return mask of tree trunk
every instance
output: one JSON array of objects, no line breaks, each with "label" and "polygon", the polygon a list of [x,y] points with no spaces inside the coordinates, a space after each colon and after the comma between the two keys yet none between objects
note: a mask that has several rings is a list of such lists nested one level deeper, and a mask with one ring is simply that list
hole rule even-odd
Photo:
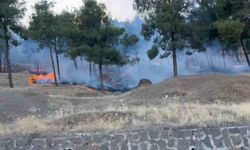
[{"label": "tree trunk", "polygon": [[90,80],[92,80],[92,64],[93,63],[89,62],[89,70]]},{"label": "tree trunk", "polygon": [[178,70],[177,59],[177,55],[176,50],[174,47],[172,53],[173,51],[173,65],[174,77],[177,77],[178,75]]},{"label": "tree trunk", "polygon": [[78,71],[78,66],[77,65],[76,58],[73,58],[73,60],[76,71]]},{"label": "tree trunk", "polygon": [[14,87],[13,83],[12,78],[11,63],[9,59],[9,42],[7,38],[5,38],[5,42],[6,46],[5,50],[4,54],[5,52],[4,56],[5,54],[6,69],[6,70],[8,74],[9,86],[10,88],[14,88]]},{"label": "tree trunk", "polygon": [[242,37],[240,41],[241,45],[241,46],[243,50],[248,64],[248,65],[250,69],[250,62],[248,54],[246,49],[244,45],[244,44]]},{"label": "tree trunk", "polygon": [[174,44],[174,42],[176,42],[175,36],[175,32],[171,32],[171,36],[172,46],[173,44],[172,48],[173,62],[173,71],[174,77],[177,77],[178,75],[178,70],[177,57],[177,53],[176,48]]},{"label": "tree trunk", "polygon": [[93,77],[96,77],[97,75],[97,73],[96,64],[92,63],[93,73]]},{"label": "tree trunk", "polygon": [[212,69],[212,67],[209,60],[208,55],[206,55],[207,61],[208,66],[211,71]]},{"label": "tree trunk", "polygon": [[12,76],[11,63],[9,59],[9,43],[7,35],[7,29],[5,26],[4,30],[5,38],[5,47],[4,52],[6,65],[6,69],[8,74],[9,86],[10,88],[14,88],[13,82],[12,80]]},{"label": "tree trunk", "polygon": [[83,63],[83,56],[80,56],[81,65],[84,66]]},{"label": "tree trunk", "polygon": [[57,67],[57,71],[59,79],[61,78],[60,66],[59,57],[57,53],[58,52],[55,52],[56,56],[56,61]]},{"label": "tree trunk", "polygon": [[[3,72],[6,73],[6,68],[8,68],[6,67],[6,59],[5,59],[5,54],[4,54],[4,56],[3,56]],[[4,52],[5,53],[5,52]]]},{"label": "tree trunk", "polygon": [[225,70],[227,67],[225,59],[225,50],[223,46],[222,47],[222,55],[224,67]]},{"label": "tree trunk", "polygon": [[190,69],[190,65],[188,56],[186,56],[186,65],[187,69]]},{"label": "tree trunk", "polygon": [[54,78],[55,76],[54,82],[55,80],[55,86],[59,86],[58,85],[57,79],[55,66],[54,61],[52,50],[53,49],[49,48],[51,60],[53,70]]},{"label": "tree trunk", "polygon": [[36,58],[35,63],[35,67],[37,72],[40,72],[40,69],[38,60]]},{"label": "tree trunk", "polygon": [[104,83],[103,74],[103,70],[101,62],[99,65],[99,73],[100,87],[101,91],[104,91],[104,84],[103,81]]},{"label": "tree trunk", "polygon": [[58,57],[57,46],[57,40],[55,40],[54,48],[56,56],[56,57],[57,71],[59,79],[61,78],[60,68],[59,55]]},{"label": "tree trunk", "polygon": [[2,51],[0,49],[0,73],[2,73]]},{"label": "tree trunk", "polygon": [[241,62],[239,55],[239,51],[237,47],[234,51],[234,53],[235,57],[238,62]]},{"label": "tree trunk", "polygon": [[137,48],[135,48],[135,52],[136,64],[138,64],[138,67],[140,65],[139,60],[140,62],[139,58],[140,59],[138,55],[139,55],[138,52]]}]

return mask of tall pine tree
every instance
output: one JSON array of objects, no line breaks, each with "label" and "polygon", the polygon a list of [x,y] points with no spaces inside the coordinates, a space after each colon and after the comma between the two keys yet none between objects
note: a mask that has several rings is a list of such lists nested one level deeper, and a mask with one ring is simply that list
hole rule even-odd
[{"label": "tall pine tree", "polygon": [[119,28],[114,26],[112,21],[106,12],[104,4],[99,4],[94,0],[86,0],[83,7],[79,11],[73,22],[75,27],[70,34],[70,40],[69,40],[71,51],[70,49],[71,56],[76,57],[84,57],[87,61],[98,65],[99,71],[99,76],[100,86],[101,90],[104,90],[103,66],[114,65],[121,65],[125,64],[124,58],[120,53],[116,47],[120,44],[120,38],[125,31],[123,28]]},{"label": "tall pine tree", "polygon": [[17,41],[15,39],[14,40],[12,35],[11,35],[13,32],[17,34],[22,34],[23,29],[22,28],[19,21],[23,16],[25,11],[24,4],[24,2],[17,0],[1,0],[0,3],[0,40],[3,39],[4,41],[4,60],[5,58],[4,62],[6,63],[6,67],[8,75],[9,85],[10,88],[13,88],[14,86],[12,79],[12,75],[11,64],[9,57],[10,48],[11,42],[14,46],[17,45]]},{"label": "tall pine tree", "polygon": [[[52,65],[53,72],[55,76],[55,83],[56,87],[58,85],[56,69],[56,63],[59,64],[58,59],[57,49],[58,37],[58,21],[51,9],[54,3],[50,3],[46,0],[42,0],[35,4],[35,13],[32,14],[31,20],[29,28],[27,32],[27,36],[38,43],[41,48],[48,48],[50,53],[50,57]],[[56,55],[57,61],[55,62],[53,54],[55,53]],[[58,69],[58,76],[60,73]],[[59,65],[57,65],[58,68],[59,69]]]},{"label": "tall pine tree", "polygon": [[141,14],[145,21],[143,25],[142,34],[147,40],[153,39],[154,43],[153,47],[148,52],[149,59],[153,59],[159,55],[161,49],[165,53],[159,57],[161,58],[165,58],[172,55],[173,61],[173,73],[175,77],[178,76],[177,52],[177,51],[182,50],[186,47],[194,46],[192,40],[195,40],[189,35],[192,33],[189,33],[191,27],[188,18],[193,7],[193,0],[135,0],[135,7],[140,14]]}]

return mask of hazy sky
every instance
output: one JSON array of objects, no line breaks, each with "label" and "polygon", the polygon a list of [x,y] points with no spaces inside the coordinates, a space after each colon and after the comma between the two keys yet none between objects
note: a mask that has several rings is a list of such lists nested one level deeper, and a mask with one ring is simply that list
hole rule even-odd
[{"label": "hazy sky", "polygon": [[[113,19],[118,19],[116,20],[124,22],[127,21],[132,21],[136,15],[136,13],[133,9],[133,0],[96,0],[105,4],[107,8]],[[54,8],[55,12],[59,12],[65,9],[68,10],[72,10],[75,8],[77,8],[82,5],[82,0],[48,0],[51,1],[56,2],[55,6]],[[26,15],[22,22],[27,25],[28,19],[29,21],[29,16],[31,15],[33,10],[32,7],[38,0],[26,0],[27,10]]]}]

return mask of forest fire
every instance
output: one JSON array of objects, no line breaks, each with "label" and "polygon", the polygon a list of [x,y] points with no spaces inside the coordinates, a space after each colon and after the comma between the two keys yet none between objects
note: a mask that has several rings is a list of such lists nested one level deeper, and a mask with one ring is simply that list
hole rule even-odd
[{"label": "forest fire", "polygon": [[29,85],[39,84],[40,82],[40,84],[43,83],[53,83],[55,78],[55,74],[51,73],[49,73],[42,71],[43,72],[38,71],[36,72],[29,72],[33,74],[28,80]]}]

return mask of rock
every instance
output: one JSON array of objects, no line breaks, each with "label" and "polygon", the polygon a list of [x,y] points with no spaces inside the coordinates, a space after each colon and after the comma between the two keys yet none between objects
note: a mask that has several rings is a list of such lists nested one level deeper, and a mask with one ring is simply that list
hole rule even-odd
[{"label": "rock", "polygon": [[138,84],[138,87],[144,87],[149,86],[153,84],[152,81],[151,81],[148,79],[141,79]]}]

